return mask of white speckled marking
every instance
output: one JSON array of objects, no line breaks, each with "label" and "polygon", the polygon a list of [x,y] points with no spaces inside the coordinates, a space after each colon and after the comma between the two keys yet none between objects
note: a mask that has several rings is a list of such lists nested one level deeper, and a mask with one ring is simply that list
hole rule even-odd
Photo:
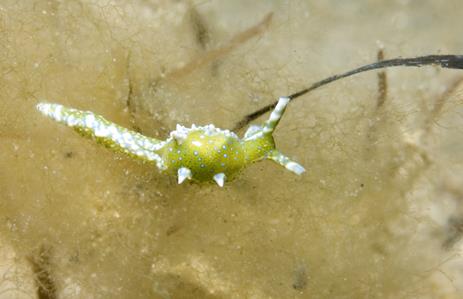
[{"label": "white speckled marking", "polygon": [[82,111],[71,108],[67,108],[59,104],[39,103],[36,108],[45,115],[57,121],[65,124],[76,129],[83,130],[90,133],[94,136],[101,139],[101,142],[114,146],[124,153],[131,154],[144,160],[155,162],[158,168],[165,169],[165,166],[160,156],[153,151],[161,148],[165,144],[161,142],[155,142],[153,138],[146,137],[138,133],[130,131],[124,128],[114,124],[101,117],[87,111]]}]

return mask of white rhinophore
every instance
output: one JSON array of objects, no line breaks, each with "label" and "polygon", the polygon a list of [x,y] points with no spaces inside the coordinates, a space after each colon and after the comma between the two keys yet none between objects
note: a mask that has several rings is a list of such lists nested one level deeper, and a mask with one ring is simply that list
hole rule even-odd
[{"label": "white rhinophore", "polygon": [[251,125],[247,130],[244,135],[244,139],[248,139],[252,136],[262,131],[262,126],[258,125]]},{"label": "white rhinophore", "polygon": [[277,150],[272,150],[274,151],[270,152],[267,158],[270,159],[283,166],[288,170],[298,175],[301,175],[304,171],[305,173],[305,168],[299,164],[293,161],[281,153]]},{"label": "white rhinophore", "polygon": [[304,167],[297,163],[290,161],[292,162],[288,162],[284,167],[290,171],[294,172],[295,174],[300,175],[306,171]]},{"label": "white rhinophore", "polygon": [[268,120],[264,123],[263,132],[265,134],[273,132],[275,128],[278,124],[290,100],[290,98],[286,97],[280,97],[278,102],[275,108],[272,112]]}]

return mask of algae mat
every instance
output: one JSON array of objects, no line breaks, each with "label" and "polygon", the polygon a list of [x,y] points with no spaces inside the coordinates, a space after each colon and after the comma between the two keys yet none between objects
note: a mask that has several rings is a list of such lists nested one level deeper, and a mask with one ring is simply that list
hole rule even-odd
[{"label": "algae mat", "polygon": [[110,151],[39,115],[34,105],[44,100],[98,113],[117,124],[163,140],[178,124],[215,125],[229,130],[244,115],[327,76],[376,60],[380,47],[386,58],[443,53],[463,54],[463,4],[459,1],[209,1],[138,0],[134,1],[76,0],[54,1],[5,1],[0,2],[0,180],[1,298],[459,298],[462,294],[460,243],[463,219],[461,100],[463,72],[430,67],[419,69],[396,68],[349,78],[309,94],[290,104],[274,136],[278,147],[308,170],[300,178],[269,162],[255,163],[222,188],[212,185],[183,184],[151,167]]}]

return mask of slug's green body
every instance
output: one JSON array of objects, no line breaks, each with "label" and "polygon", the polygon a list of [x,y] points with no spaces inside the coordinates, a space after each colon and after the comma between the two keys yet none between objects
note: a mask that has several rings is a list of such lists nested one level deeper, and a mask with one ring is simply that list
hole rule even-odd
[{"label": "slug's green body", "polygon": [[272,134],[280,119],[289,101],[289,98],[280,98],[277,106],[263,126],[251,126],[242,140],[231,131],[219,129],[212,125],[185,127],[178,125],[175,131],[171,132],[169,138],[164,141],[157,140],[126,129],[108,121],[102,117],[87,111],[82,111],[56,104],[42,103],[37,105],[39,111],[57,121],[72,127],[82,135],[92,137],[98,142],[115,151],[122,152],[143,161],[155,163],[159,169],[178,176],[179,184],[188,179],[199,182],[215,181],[219,186],[223,186],[225,180],[231,180],[245,167],[251,163],[267,158],[275,161],[297,174],[304,172],[304,168],[286,157],[276,150]]}]

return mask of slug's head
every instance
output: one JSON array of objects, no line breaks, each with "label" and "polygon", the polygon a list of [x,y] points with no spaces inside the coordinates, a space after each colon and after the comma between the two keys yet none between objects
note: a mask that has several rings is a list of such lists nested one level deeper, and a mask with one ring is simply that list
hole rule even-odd
[{"label": "slug's head", "polygon": [[303,173],[305,170],[302,166],[297,163],[292,161],[277,150],[274,142],[273,133],[288,105],[290,98],[286,97],[281,97],[278,102],[275,108],[272,112],[269,119],[261,126],[252,125],[245,134],[243,146],[245,153],[245,158],[247,163],[256,161],[267,158],[274,161],[283,166],[287,169],[299,175]]}]

